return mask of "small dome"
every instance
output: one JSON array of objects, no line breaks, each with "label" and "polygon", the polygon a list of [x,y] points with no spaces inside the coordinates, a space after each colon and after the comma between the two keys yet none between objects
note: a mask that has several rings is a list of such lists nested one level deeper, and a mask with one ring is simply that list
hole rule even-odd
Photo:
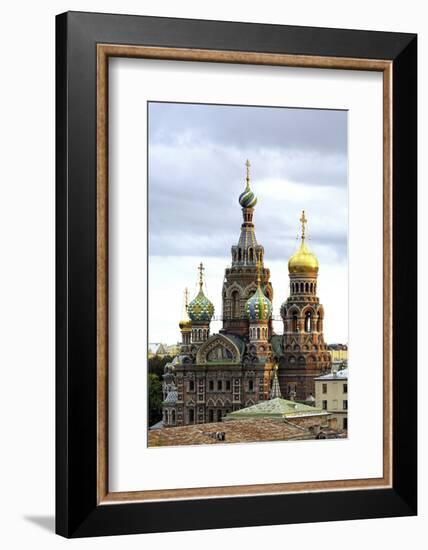
[{"label": "small dome", "polygon": [[306,274],[310,273],[314,274],[318,273],[319,266],[317,257],[312,253],[309,250],[305,243],[304,238],[303,238],[299,249],[289,260],[288,264],[289,274]]},{"label": "small dome", "polygon": [[262,290],[259,285],[254,295],[249,298],[246,303],[245,310],[247,316],[251,322],[266,321],[270,319],[272,312],[272,305],[270,301],[264,294]]},{"label": "small dome", "polygon": [[251,190],[247,181],[247,185],[244,191],[240,194],[239,198],[239,202],[242,207],[245,208],[252,208],[256,205],[257,201],[257,199],[253,192]]},{"label": "small dome", "polygon": [[250,163],[248,159],[245,164],[246,166],[246,185],[245,190],[241,193],[239,197],[239,201],[240,205],[244,208],[253,208],[257,202],[257,198],[251,190],[249,185],[250,179],[250,175],[249,171],[250,167]]},{"label": "small dome", "polygon": [[188,288],[186,287],[184,291],[184,295],[183,312],[182,318],[179,323],[179,327],[182,332],[187,332],[191,331],[191,321],[188,314]]},{"label": "small dome", "polygon": [[190,331],[191,329],[191,320],[189,319],[182,319],[179,323],[179,327],[181,331]]},{"label": "small dome", "polygon": [[214,305],[210,301],[204,294],[202,288],[200,288],[198,295],[192,300],[188,306],[188,312],[190,319],[194,322],[199,322],[203,321],[210,322],[214,314]]}]

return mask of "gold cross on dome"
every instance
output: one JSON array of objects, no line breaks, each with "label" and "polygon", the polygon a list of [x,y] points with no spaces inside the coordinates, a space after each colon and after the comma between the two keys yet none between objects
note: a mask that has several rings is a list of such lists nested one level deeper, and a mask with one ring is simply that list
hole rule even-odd
[{"label": "gold cross on dome", "polygon": [[198,268],[200,274],[199,277],[199,283],[201,289],[203,285],[203,271],[206,269],[203,267],[203,263],[201,262]]},{"label": "gold cross on dome", "polygon": [[245,164],[246,168],[246,175],[247,185],[250,179],[250,161],[247,159]]},{"label": "gold cross on dome", "polygon": [[307,222],[308,221],[306,217],[305,216],[305,212],[306,211],[302,210],[302,214],[299,221],[301,222],[302,228],[302,239],[305,239],[305,225]]}]

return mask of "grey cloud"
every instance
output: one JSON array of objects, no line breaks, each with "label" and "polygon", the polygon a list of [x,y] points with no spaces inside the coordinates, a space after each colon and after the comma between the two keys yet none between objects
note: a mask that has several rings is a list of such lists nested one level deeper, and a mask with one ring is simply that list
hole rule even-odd
[{"label": "grey cloud", "polygon": [[[228,108],[226,117],[224,109],[200,108],[195,109],[187,105],[151,104],[149,160],[149,236],[150,254],[158,256],[215,256],[230,261],[230,247],[237,242],[242,219],[238,198],[244,187],[244,161],[248,156],[252,162],[252,188],[261,198],[255,212],[256,235],[260,243],[264,245],[267,259],[287,259],[297,245],[298,219],[290,210],[294,197],[282,201],[268,200],[269,211],[263,201],[263,187],[269,179],[274,179],[279,185],[286,180],[297,183],[309,192],[301,207],[310,202],[312,215],[310,228],[314,237],[310,244],[320,258],[342,262],[346,257],[346,205],[343,194],[347,184],[346,131],[346,118],[342,112],[286,110],[294,124],[300,119],[299,131],[290,136],[291,132],[284,130],[284,120],[279,121],[279,109],[256,109],[258,116],[253,116],[251,108],[244,108],[245,116],[235,114],[235,110]],[[242,123],[234,128],[234,120]]]},{"label": "grey cloud", "polygon": [[174,145],[185,143],[218,143],[224,146],[238,146],[242,148],[263,147],[273,149],[299,149],[347,154],[347,111],[308,109],[299,109],[263,107],[231,106],[163,103],[150,103],[149,112],[149,124],[150,142]]}]

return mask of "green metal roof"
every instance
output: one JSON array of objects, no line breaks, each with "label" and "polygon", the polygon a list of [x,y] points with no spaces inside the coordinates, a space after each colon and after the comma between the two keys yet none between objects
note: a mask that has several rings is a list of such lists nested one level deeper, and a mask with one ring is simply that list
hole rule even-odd
[{"label": "green metal roof", "polygon": [[324,415],[328,414],[326,411],[307,405],[293,401],[280,398],[274,398],[274,399],[263,401],[255,405],[229,413],[225,416],[224,420],[239,420],[257,418],[287,418]]}]

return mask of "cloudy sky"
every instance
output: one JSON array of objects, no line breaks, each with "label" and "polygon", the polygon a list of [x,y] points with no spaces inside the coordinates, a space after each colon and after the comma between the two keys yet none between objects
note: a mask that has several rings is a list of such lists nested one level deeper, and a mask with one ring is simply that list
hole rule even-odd
[{"label": "cloudy sky", "polygon": [[[347,229],[348,218],[347,195],[347,114],[343,111],[162,103],[149,103],[149,341],[173,343],[180,339],[177,323],[181,317],[184,287],[188,287],[192,299],[197,289],[197,266],[201,260],[206,266],[206,293],[215,306],[216,314],[221,315],[221,292],[224,270],[231,263],[230,248],[238,240],[242,218],[238,197],[245,185],[245,162],[248,157],[251,163],[251,187],[258,199],[254,217],[257,241],[265,247],[265,265],[271,269],[271,279],[274,291],[274,315],[279,315],[280,304],[288,297],[288,259],[298,245],[300,211],[304,209],[309,220],[307,225],[308,245],[318,257],[320,264],[318,294],[325,307],[325,335],[328,342],[348,342]],[[282,322],[274,322],[275,332],[282,333]],[[214,321],[211,332],[216,332],[222,324]]]}]

